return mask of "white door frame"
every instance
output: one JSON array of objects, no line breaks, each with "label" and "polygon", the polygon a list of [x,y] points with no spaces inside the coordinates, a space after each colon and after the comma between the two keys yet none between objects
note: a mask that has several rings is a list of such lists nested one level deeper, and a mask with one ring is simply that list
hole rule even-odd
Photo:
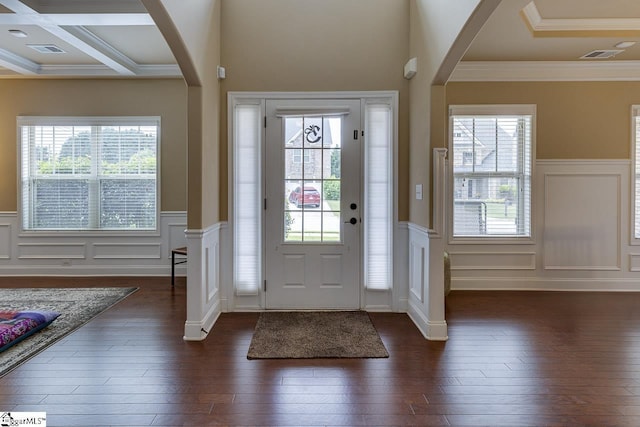
[{"label": "white door frame", "polygon": [[[245,102],[261,103],[263,117],[265,112],[264,108],[266,99],[315,99],[319,100],[328,99],[360,99],[363,107],[368,102],[374,102],[378,99],[390,104],[393,110],[393,180],[392,184],[393,198],[393,230],[394,236],[398,229],[398,182],[397,178],[398,162],[398,91],[349,91],[347,92],[228,92],[227,98],[228,124],[227,132],[228,138],[228,206],[229,236],[228,240],[231,248],[229,257],[231,261],[233,251],[234,185],[233,174],[234,168],[233,123],[234,109],[235,105]],[[406,297],[403,283],[394,285],[393,289],[386,291],[366,290],[362,285],[360,290],[361,294],[360,302],[361,308],[370,311],[406,311]],[[255,293],[239,295],[235,291],[232,278],[225,286],[225,295],[227,311],[240,311],[263,310],[265,306],[265,294],[262,285]],[[264,144],[265,131],[262,127],[262,144]],[[360,269],[362,274],[362,255],[364,251],[361,251]],[[260,221],[262,226],[264,222],[264,211]],[[264,256],[264,242],[261,242],[263,258]],[[264,279],[264,266],[262,266],[262,276]],[[406,272],[401,272],[400,276],[404,277]],[[264,185],[264,173],[261,180]],[[360,127],[364,130],[364,122]],[[394,253],[398,252],[394,246]]]},{"label": "white door frame", "polygon": [[[266,99],[267,124],[265,146],[264,189],[267,202],[264,225],[264,277],[266,281],[266,309],[335,309],[340,310],[360,308],[361,261],[360,248],[362,241],[360,237],[363,192],[360,187],[363,140],[361,136],[361,99],[314,99],[292,100]],[[293,164],[286,154],[294,152],[286,148],[285,122],[294,123],[292,116],[314,121],[313,116],[320,116],[330,120],[341,122],[339,139],[333,140],[331,132],[324,128],[324,119],[318,122],[322,128],[320,144],[308,144],[302,134],[299,148],[301,165],[306,163],[302,154],[303,149],[315,161],[320,161],[320,171],[311,166],[312,162],[300,169],[299,174],[289,169]],[[326,141],[339,142],[340,162],[340,212],[338,218],[327,212],[329,208],[324,199],[325,194],[322,185],[330,178],[323,162],[323,156],[329,153]],[[284,213],[285,207],[295,219],[293,227],[301,225],[315,216],[320,224],[311,225],[323,231],[339,231],[339,241],[303,241],[285,240]],[[283,203],[283,186],[289,185],[287,194],[302,183],[306,186],[314,186],[322,195],[321,213],[306,206],[291,209],[291,203]],[[357,221],[354,225],[348,222],[351,217]],[[326,225],[331,223],[330,219],[338,220],[332,225]],[[295,175],[287,177],[286,170]],[[354,202],[356,207],[348,208]],[[292,185],[292,177],[297,178]]]}]

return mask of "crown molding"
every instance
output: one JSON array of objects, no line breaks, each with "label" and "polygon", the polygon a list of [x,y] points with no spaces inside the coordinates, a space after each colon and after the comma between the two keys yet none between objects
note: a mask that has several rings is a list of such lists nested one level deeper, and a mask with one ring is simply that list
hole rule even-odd
[{"label": "crown molding", "polygon": [[13,72],[25,75],[34,75],[38,73],[39,65],[36,63],[13,53],[7,50],[0,48],[0,66],[5,68]]},{"label": "crown molding", "polygon": [[587,61],[463,61],[458,64],[448,81],[453,82],[472,82],[523,81],[640,81],[640,61],[607,61],[603,62]]},{"label": "crown molding", "polygon": [[[38,67],[37,71],[28,75],[24,73],[18,74],[13,73],[9,70],[4,70],[0,69],[0,79],[11,78],[29,78],[64,77],[75,78],[84,77],[88,78],[95,77],[127,77],[131,78],[133,76],[125,76],[104,65],[44,65]],[[135,77],[138,78],[152,77],[157,78],[182,78],[182,74],[178,65],[162,64],[160,65],[137,65]],[[0,59],[0,66],[2,62]]]},{"label": "crown molding", "polygon": [[543,18],[540,14],[533,0],[522,9],[521,14],[532,34],[536,37],[576,37],[605,36],[609,35],[614,37],[624,35],[631,36],[636,35],[640,35],[640,18],[583,18],[569,19]]}]

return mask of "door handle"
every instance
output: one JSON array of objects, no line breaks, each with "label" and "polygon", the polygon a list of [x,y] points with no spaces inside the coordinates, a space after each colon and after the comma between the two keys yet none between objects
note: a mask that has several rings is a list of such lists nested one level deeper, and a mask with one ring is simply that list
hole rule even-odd
[{"label": "door handle", "polygon": [[348,221],[343,222],[346,223],[344,224],[349,223],[353,225],[357,224],[358,221],[357,220],[355,217],[353,217]]}]

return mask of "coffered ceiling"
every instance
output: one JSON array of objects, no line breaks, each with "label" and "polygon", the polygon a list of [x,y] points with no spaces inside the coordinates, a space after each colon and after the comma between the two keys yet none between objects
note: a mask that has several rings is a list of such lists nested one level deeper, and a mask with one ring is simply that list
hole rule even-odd
[{"label": "coffered ceiling", "polygon": [[[640,80],[640,0],[503,0],[481,30],[454,71],[450,81],[490,80]],[[171,51],[140,0],[0,0],[0,77],[177,77],[181,75]],[[617,44],[625,41],[638,43],[629,47],[617,48]],[[582,58],[595,51],[603,52],[600,57]]]},{"label": "coffered ceiling", "polygon": [[[452,76],[453,80],[640,80],[640,0],[503,0],[481,30],[469,48]],[[629,47],[618,49],[617,44],[624,41],[639,42]],[[596,57],[582,58],[589,54]],[[599,55],[593,51],[604,52]]]},{"label": "coffered ceiling", "polygon": [[118,76],[127,77],[174,77],[182,75],[167,44],[144,7],[139,0],[0,0],[0,77],[32,77],[46,76],[83,77]]}]

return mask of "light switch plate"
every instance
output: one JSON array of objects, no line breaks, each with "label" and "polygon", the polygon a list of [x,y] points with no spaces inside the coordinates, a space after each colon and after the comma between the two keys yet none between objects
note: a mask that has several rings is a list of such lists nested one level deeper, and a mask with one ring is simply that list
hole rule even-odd
[{"label": "light switch plate", "polygon": [[423,188],[422,184],[417,184],[415,187],[415,194],[416,200],[422,200],[423,198]]}]

